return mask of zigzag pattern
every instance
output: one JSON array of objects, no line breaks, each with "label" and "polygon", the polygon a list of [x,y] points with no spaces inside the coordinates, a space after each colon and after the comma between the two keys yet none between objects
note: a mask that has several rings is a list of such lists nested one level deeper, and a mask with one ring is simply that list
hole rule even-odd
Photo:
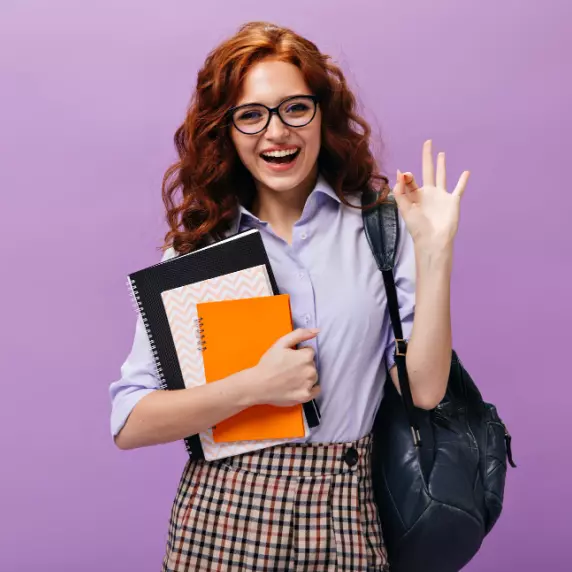
[{"label": "zigzag pattern", "polygon": [[[184,382],[186,387],[195,387],[206,383],[202,354],[197,344],[197,333],[194,321],[197,317],[196,304],[200,302],[219,301],[273,295],[265,266],[262,265],[211,279],[205,281],[176,288],[162,293],[163,302],[171,329]],[[273,440],[226,443],[214,443],[212,430],[209,430],[200,434],[201,441],[206,459],[211,460],[228,457],[285,442],[285,440]]]}]

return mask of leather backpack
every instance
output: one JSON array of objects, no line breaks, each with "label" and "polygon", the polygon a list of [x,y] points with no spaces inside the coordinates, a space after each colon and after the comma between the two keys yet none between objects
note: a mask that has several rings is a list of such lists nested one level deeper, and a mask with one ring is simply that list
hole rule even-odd
[{"label": "leather backpack", "polygon": [[[414,406],[406,368],[407,343],[403,337],[393,270],[400,229],[398,209],[391,193],[385,202],[363,211],[364,229],[378,267],[383,274],[392,326],[396,341],[395,359],[399,376],[400,395],[388,377],[383,398],[375,421],[372,466],[375,498],[378,508],[392,572],[457,572],[472,559],[501,515],[508,461],[515,468],[511,451],[511,438],[494,405],[484,401],[477,387],[453,350],[446,396],[435,409],[428,411]],[[378,193],[366,191],[362,195],[362,206],[376,203]]]}]

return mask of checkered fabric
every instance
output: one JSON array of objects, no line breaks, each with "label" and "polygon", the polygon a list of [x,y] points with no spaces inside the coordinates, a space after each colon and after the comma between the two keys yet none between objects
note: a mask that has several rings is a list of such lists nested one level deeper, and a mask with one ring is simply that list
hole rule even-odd
[{"label": "checkered fabric", "polygon": [[370,460],[372,439],[368,436],[356,442],[328,444],[288,444],[217,461],[189,461],[182,476],[172,510],[166,551],[162,572],[228,571],[271,571],[360,572],[389,570],[371,484]]}]

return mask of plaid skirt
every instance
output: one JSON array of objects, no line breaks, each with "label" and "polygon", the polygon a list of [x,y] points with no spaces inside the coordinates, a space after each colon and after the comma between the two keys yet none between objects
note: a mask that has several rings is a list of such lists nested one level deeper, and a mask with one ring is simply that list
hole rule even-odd
[{"label": "plaid skirt", "polygon": [[372,491],[370,464],[372,439],[370,435],[352,443],[314,444],[288,444],[217,461],[189,461],[182,476],[172,509],[163,572],[228,571],[324,571],[359,572],[388,570],[387,556],[382,537],[380,522]]}]

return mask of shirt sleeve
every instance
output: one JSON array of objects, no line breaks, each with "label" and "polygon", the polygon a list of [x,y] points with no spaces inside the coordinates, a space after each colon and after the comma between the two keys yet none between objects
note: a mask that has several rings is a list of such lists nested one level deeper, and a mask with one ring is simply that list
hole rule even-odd
[{"label": "shirt sleeve", "polygon": [[[154,391],[160,389],[160,381],[158,377],[151,347],[142,318],[139,314],[136,321],[134,338],[131,349],[120,369],[120,377],[109,385],[109,393],[111,401],[111,432],[114,437],[120,432],[136,404],[144,397]],[[163,254],[162,261],[171,258],[176,254],[171,247]]]},{"label": "shirt sleeve", "polygon": [[[399,243],[397,247],[396,259],[394,269],[394,277],[404,338],[408,339],[411,334],[413,324],[415,309],[415,297],[416,279],[415,256],[413,241],[401,216],[399,216],[400,234]],[[394,353],[395,349],[395,337],[390,322],[388,340],[385,351],[385,357],[388,371],[395,363]]]}]

